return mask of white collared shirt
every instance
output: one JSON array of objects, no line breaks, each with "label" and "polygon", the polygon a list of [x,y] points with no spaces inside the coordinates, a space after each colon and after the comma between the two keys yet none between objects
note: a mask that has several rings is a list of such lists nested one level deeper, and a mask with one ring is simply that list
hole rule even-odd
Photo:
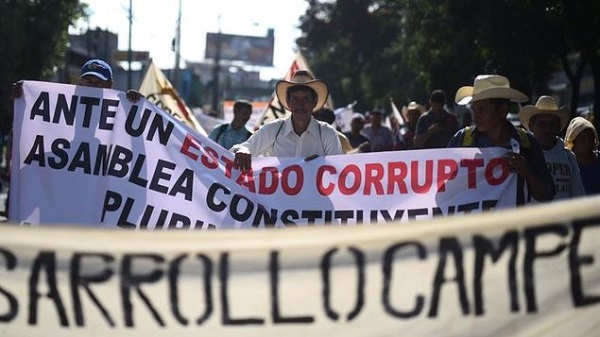
[{"label": "white collared shirt", "polygon": [[276,120],[264,125],[257,131],[246,141],[240,144],[233,146],[230,150],[234,152],[242,152],[249,153],[255,156],[298,157],[306,157],[316,154],[320,156],[335,155],[343,154],[339,139],[335,130],[331,125],[311,118],[306,131],[301,135],[297,135],[294,131],[293,125],[290,117]]}]

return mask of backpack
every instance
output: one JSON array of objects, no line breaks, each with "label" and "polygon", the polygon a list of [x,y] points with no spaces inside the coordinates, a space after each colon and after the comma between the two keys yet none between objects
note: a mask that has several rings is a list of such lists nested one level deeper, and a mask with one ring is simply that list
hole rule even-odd
[{"label": "backpack", "polygon": [[[464,147],[469,147],[474,145],[475,141],[475,126],[466,126],[463,134],[462,145]],[[525,130],[519,127],[516,127],[517,133],[519,136],[520,147],[530,150],[531,148],[531,143],[529,139]]]},{"label": "backpack", "polygon": [[[220,138],[224,132],[230,124],[228,122],[217,127],[217,133],[215,138],[217,143],[219,142]],[[247,139],[248,138],[253,134],[250,131],[245,128],[244,129],[246,132]]]}]

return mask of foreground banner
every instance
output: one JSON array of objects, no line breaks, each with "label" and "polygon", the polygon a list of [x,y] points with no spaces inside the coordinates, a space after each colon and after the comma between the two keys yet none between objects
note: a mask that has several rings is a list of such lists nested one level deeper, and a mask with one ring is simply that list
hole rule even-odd
[{"label": "foreground banner", "polygon": [[0,226],[0,336],[261,336],[546,336],[598,336],[600,332],[600,269],[598,265],[600,254],[600,201],[597,197],[483,214],[390,226],[320,227],[254,231],[168,232],[142,232],[84,228]]},{"label": "foreground banner", "polygon": [[345,225],[394,222],[429,219],[435,216],[458,216],[515,206],[516,176],[509,170],[503,157],[507,150],[499,148],[476,149],[472,148],[426,150],[323,157],[307,162],[302,158],[254,158],[252,172],[241,172],[233,168],[233,154],[145,100],[134,104],[127,100],[124,93],[112,90],[39,82],[24,82],[24,97],[15,101],[14,136],[9,213],[9,221],[44,225],[60,223],[148,230],[259,227],[289,227],[329,223]]}]

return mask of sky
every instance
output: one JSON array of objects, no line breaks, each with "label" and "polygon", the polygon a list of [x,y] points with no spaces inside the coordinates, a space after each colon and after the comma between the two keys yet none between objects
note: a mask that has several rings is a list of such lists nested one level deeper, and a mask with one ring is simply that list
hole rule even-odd
[{"label": "sky", "polygon": [[[266,36],[268,28],[275,28],[274,67],[260,68],[262,79],[282,78],[293,61],[296,50],[295,40],[302,32],[298,29],[299,18],[305,11],[308,5],[305,0],[181,0],[182,15],[181,22],[181,67],[188,61],[203,61],[207,32],[215,33],[219,31],[219,26],[222,33],[256,36]],[[160,68],[173,68],[175,64],[175,54],[171,49],[171,44],[176,32],[179,0],[131,0],[133,11],[132,40],[132,50],[150,52],[150,56]],[[119,34],[119,50],[127,50],[129,26],[128,15],[130,0],[81,0],[89,6],[89,22],[81,20],[71,33],[81,33],[89,26],[90,30],[98,27]]]}]

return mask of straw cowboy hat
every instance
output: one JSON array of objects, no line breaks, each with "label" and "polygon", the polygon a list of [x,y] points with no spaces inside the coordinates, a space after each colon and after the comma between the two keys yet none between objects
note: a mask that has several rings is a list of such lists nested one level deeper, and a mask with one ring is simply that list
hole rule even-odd
[{"label": "straw cowboy hat", "polygon": [[462,86],[457,92],[455,96],[455,102],[460,105],[465,105],[471,102],[493,98],[503,98],[515,102],[524,102],[528,101],[528,97],[523,93],[517,90],[510,88],[509,80],[505,77],[500,75],[480,75],[475,78],[473,86]]},{"label": "straw cowboy hat", "polygon": [[544,114],[548,114],[557,116],[560,120],[560,128],[561,132],[568,124],[570,119],[570,112],[568,108],[564,106],[559,108],[555,101],[553,97],[549,96],[541,96],[538,100],[535,106],[529,105],[525,106],[520,110],[519,114],[519,118],[524,127],[528,130],[530,130],[529,125],[530,119],[534,116]]},{"label": "straw cowboy hat", "polygon": [[403,108],[401,112],[403,117],[405,121],[408,120],[408,111],[413,110],[417,110],[419,113],[419,115],[425,112],[425,107],[420,104],[419,104],[415,101],[411,101],[407,106],[403,107]]},{"label": "straw cowboy hat", "polygon": [[294,86],[303,86],[308,87],[315,91],[317,95],[317,103],[313,111],[313,112],[323,107],[328,97],[328,89],[327,85],[323,80],[315,79],[309,71],[301,69],[301,70],[296,71],[292,78],[288,81],[284,80],[279,80],[276,84],[275,89],[277,97],[280,102],[285,109],[290,110],[287,101],[287,93],[288,89]]}]

